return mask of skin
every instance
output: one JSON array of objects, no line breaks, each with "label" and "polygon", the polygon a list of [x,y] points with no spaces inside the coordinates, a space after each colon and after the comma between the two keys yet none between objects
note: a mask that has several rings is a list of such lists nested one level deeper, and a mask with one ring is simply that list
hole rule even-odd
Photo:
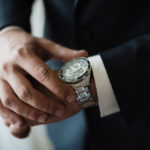
[{"label": "skin", "polygon": [[[76,101],[74,92],[70,86],[60,80],[58,76],[59,71],[52,71],[45,63],[46,60],[51,59],[57,59],[63,61],[68,61],[74,58],[79,57],[85,57],[89,56],[85,50],[77,51],[64,47],[49,40],[38,38],[31,35],[19,29],[9,31],[0,36],[0,97],[0,115],[4,120],[5,125],[9,127],[11,133],[15,136],[19,138],[23,138],[28,136],[31,126],[56,122],[62,120],[71,116],[75,114],[80,111],[80,108]],[[93,97],[97,100],[97,96],[94,81],[92,77],[90,88]]]}]

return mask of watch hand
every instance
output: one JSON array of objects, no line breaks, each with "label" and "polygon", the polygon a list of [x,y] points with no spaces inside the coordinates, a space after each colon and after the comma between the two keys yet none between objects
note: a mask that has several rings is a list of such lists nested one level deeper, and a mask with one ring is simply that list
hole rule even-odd
[{"label": "watch hand", "polygon": [[66,70],[66,71],[65,75],[68,76],[73,76],[71,75],[75,72],[71,70],[70,72],[70,70]]}]

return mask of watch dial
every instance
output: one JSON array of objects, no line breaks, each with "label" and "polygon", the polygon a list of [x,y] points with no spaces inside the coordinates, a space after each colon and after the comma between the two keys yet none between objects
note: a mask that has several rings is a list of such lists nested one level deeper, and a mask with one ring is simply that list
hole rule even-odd
[{"label": "watch dial", "polygon": [[65,64],[62,71],[62,75],[63,79],[67,82],[74,82],[78,80],[78,78],[82,77],[87,71],[89,66],[89,64],[87,60],[83,58],[77,58],[79,59],[75,59]]}]

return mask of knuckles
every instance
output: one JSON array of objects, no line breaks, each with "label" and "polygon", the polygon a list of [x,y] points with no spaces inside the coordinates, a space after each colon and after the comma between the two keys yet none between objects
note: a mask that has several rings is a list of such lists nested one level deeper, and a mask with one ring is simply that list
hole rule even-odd
[{"label": "knuckles", "polygon": [[53,113],[56,108],[56,105],[52,100],[51,103],[45,104],[47,103],[44,104],[43,102],[43,105],[41,107],[42,111],[49,114],[53,114]]},{"label": "knuckles", "polygon": [[9,62],[2,62],[0,66],[0,74],[5,73],[9,73],[13,71],[14,71],[15,67],[15,65],[11,62],[7,61]]},{"label": "knuckles", "polygon": [[10,64],[7,62],[3,63],[1,65],[1,71],[8,72],[9,68],[10,68]]},{"label": "knuckles", "polygon": [[12,98],[8,97],[7,96],[4,100],[3,98],[3,104],[6,108],[10,108],[12,105],[12,100],[13,102]]},{"label": "knuckles", "polygon": [[27,101],[30,97],[30,101],[31,99],[31,92],[29,88],[24,86],[20,87],[18,87],[17,92],[18,95],[20,99],[25,100]]},{"label": "knuckles", "polygon": [[22,59],[31,54],[31,50],[25,46],[20,48],[19,48],[12,51],[12,58],[14,61]]},{"label": "knuckles", "polygon": [[36,73],[37,79],[41,82],[43,82],[47,80],[49,76],[49,70],[46,68],[45,68],[39,67],[41,68],[37,68],[37,75]]},{"label": "knuckles", "polygon": [[50,113],[50,110],[51,112],[53,108],[51,109],[49,108],[52,108],[48,105],[44,105],[46,106],[43,106],[42,110],[44,111],[42,112]]},{"label": "knuckles", "polygon": [[10,53],[7,57],[8,58],[4,58],[0,60],[0,74],[2,75],[4,73],[6,74],[7,72],[7,74],[15,70],[16,66],[15,63],[16,65],[18,60],[19,62],[21,58],[22,60],[27,54],[28,52],[29,51],[24,48],[21,48],[17,50],[14,50],[11,52]]},{"label": "knuckles", "polygon": [[19,59],[19,58],[24,56],[26,52],[25,53],[26,49],[24,48],[20,48],[18,49],[13,51],[13,56],[15,59]]}]

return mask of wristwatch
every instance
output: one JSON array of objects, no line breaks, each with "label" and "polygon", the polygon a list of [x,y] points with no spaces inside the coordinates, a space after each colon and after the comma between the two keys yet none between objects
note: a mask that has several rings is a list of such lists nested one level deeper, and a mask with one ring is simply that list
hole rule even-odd
[{"label": "wristwatch", "polygon": [[76,99],[78,103],[82,109],[85,108],[90,107],[97,104],[95,100],[92,97],[89,90],[90,80],[91,75],[91,71],[92,71],[90,63],[88,59],[88,58],[83,57],[79,57],[79,58],[74,59],[70,61],[63,65],[63,66],[60,71],[60,79],[71,86],[75,92],[76,96]]}]

